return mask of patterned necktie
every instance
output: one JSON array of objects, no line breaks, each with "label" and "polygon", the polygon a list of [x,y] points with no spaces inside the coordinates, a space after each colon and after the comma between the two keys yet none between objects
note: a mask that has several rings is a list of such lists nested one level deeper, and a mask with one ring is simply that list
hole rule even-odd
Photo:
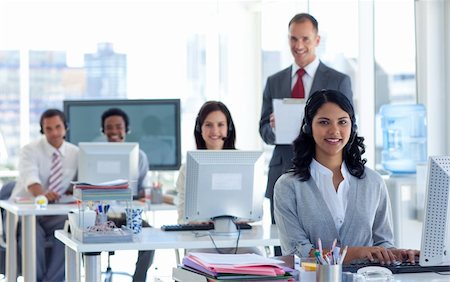
[{"label": "patterned necktie", "polygon": [[302,68],[300,68],[297,72],[297,80],[292,90],[292,98],[305,98],[305,92],[303,83],[302,78],[302,76],[306,73],[304,69]]},{"label": "patterned necktie", "polygon": [[50,172],[49,183],[49,191],[52,191],[61,194],[61,185],[63,177],[62,161],[62,157],[59,151],[53,153],[52,158],[52,163]]}]

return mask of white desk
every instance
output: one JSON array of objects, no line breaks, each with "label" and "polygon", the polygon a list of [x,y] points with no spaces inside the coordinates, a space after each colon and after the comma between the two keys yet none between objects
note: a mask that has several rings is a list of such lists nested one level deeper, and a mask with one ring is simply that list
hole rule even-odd
[{"label": "white desk", "polygon": [[[19,204],[12,201],[7,201],[1,200],[0,207],[6,210],[7,214],[6,219],[6,242],[7,246],[6,251],[6,273],[7,281],[16,281],[17,275],[16,255],[17,251],[16,230],[18,218],[21,217],[22,221],[22,271],[25,281],[33,282],[36,281],[36,241],[35,237],[36,231],[36,216],[61,215],[66,215],[72,209],[77,208],[76,204],[49,204],[46,209],[39,209],[33,204]],[[166,204],[160,204],[158,205],[151,205],[148,210],[152,211],[167,210],[173,210],[177,207]],[[140,205],[145,209],[147,205],[141,202],[133,201],[133,206]],[[123,208],[116,209],[117,212],[123,212]]]},{"label": "white desk", "polygon": [[[79,253],[83,253],[85,264],[85,281],[100,281],[100,252],[105,251],[132,250],[151,250],[162,249],[193,248],[214,248],[207,231],[195,232],[186,231],[184,232],[166,232],[153,228],[143,228],[142,234],[134,242],[122,243],[114,243],[86,244],[72,238],[72,235],[62,230],[55,231],[55,237],[64,243],[66,247],[66,281],[80,281],[79,266],[77,263],[77,257]],[[239,247],[273,246],[280,244],[277,231],[276,226],[266,226],[256,225],[250,230],[243,230],[239,239]],[[218,248],[228,248],[235,247],[237,236],[213,236],[215,243]],[[201,235],[196,237],[195,233]]]},{"label": "white desk", "polygon": [[396,282],[448,282],[450,279],[450,273],[448,272],[447,271],[446,275],[442,275],[435,273],[418,273],[402,274],[398,274],[394,275],[394,278]]},{"label": "white desk", "polygon": [[[398,274],[394,275],[394,281],[397,282],[448,282],[450,273],[446,272],[447,275],[440,275],[436,273],[418,273],[402,274]],[[189,282],[193,281],[200,282],[206,282],[208,281],[205,276],[202,276],[194,273],[187,275],[187,273],[181,271],[177,268],[174,268],[173,271],[172,278],[174,278],[174,281],[181,282]],[[311,273],[311,275],[301,277],[300,282],[316,282],[315,273]]]},{"label": "white desk", "polygon": [[17,254],[16,229],[18,218],[20,215],[22,221],[21,225],[22,233],[22,271],[25,281],[36,282],[36,216],[61,215],[65,215],[72,209],[78,207],[74,204],[54,204],[48,205],[46,209],[39,209],[33,204],[18,204],[12,201],[6,201],[2,200],[0,203],[0,207],[5,209],[7,211],[6,222],[6,242],[7,246],[6,251],[6,275],[7,281],[16,281],[17,277],[16,252]]}]

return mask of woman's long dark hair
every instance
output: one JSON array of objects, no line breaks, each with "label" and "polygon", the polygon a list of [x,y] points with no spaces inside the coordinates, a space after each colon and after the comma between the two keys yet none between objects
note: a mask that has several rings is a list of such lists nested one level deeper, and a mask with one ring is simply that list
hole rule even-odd
[{"label": "woman's long dark hair", "polygon": [[201,134],[201,128],[207,116],[212,112],[217,111],[221,111],[225,115],[227,122],[227,135],[225,141],[224,139],[224,144],[223,149],[235,149],[236,132],[230,111],[228,109],[222,102],[216,101],[207,101],[201,107],[197,116],[196,121],[194,132],[195,139],[196,141],[197,149],[207,149],[205,141]]},{"label": "woman's long dark hair", "polygon": [[294,149],[293,168],[289,171],[293,171],[295,175],[298,175],[301,181],[305,181],[309,180],[311,176],[310,169],[310,165],[315,155],[315,142],[312,133],[312,121],[318,110],[321,106],[328,102],[336,104],[343,110],[348,113],[352,123],[352,127],[349,141],[345,146],[343,152],[343,159],[351,175],[363,179],[366,160],[361,157],[365,151],[364,138],[357,136],[357,129],[355,116],[353,106],[347,97],[339,91],[331,90],[321,90],[312,94],[306,102],[305,113],[302,123],[300,133],[293,143]]}]

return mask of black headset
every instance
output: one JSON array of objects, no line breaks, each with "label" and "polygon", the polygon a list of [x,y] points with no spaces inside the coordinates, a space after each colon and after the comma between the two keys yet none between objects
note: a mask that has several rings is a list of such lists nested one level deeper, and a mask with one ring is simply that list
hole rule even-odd
[{"label": "black headset", "polygon": [[40,121],[40,133],[43,134],[44,134],[43,124],[44,120],[44,119],[53,117],[54,116],[59,116],[63,123],[66,131],[67,129],[68,131],[68,127],[66,119],[64,114],[62,111],[55,109],[48,109],[50,110],[46,110],[41,116]]},{"label": "black headset", "polygon": [[[307,135],[312,137],[312,129],[311,122],[308,117],[307,114],[309,110],[309,105],[311,98],[314,95],[311,95],[308,99],[305,106],[304,111],[304,124],[302,127],[302,132]],[[349,117],[351,118],[352,126],[349,141],[350,145],[352,143],[357,134],[357,130],[358,128],[355,120],[354,117]],[[331,90],[325,90],[325,89],[320,91],[320,92],[325,91],[329,92]]]},{"label": "black headset", "polygon": [[[200,118],[201,117],[197,116],[195,126],[195,131],[199,133],[201,133],[201,129]],[[228,126],[228,131],[227,136],[229,136],[232,132],[234,129],[232,120],[230,118]]]}]

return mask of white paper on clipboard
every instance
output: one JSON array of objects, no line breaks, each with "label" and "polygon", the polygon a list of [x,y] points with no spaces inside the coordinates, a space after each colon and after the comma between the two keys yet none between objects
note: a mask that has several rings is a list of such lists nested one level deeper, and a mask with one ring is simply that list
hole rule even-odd
[{"label": "white paper on clipboard", "polygon": [[303,117],[306,100],[304,99],[273,99],[273,106],[275,121],[275,144],[291,144],[295,139],[298,135]]}]

